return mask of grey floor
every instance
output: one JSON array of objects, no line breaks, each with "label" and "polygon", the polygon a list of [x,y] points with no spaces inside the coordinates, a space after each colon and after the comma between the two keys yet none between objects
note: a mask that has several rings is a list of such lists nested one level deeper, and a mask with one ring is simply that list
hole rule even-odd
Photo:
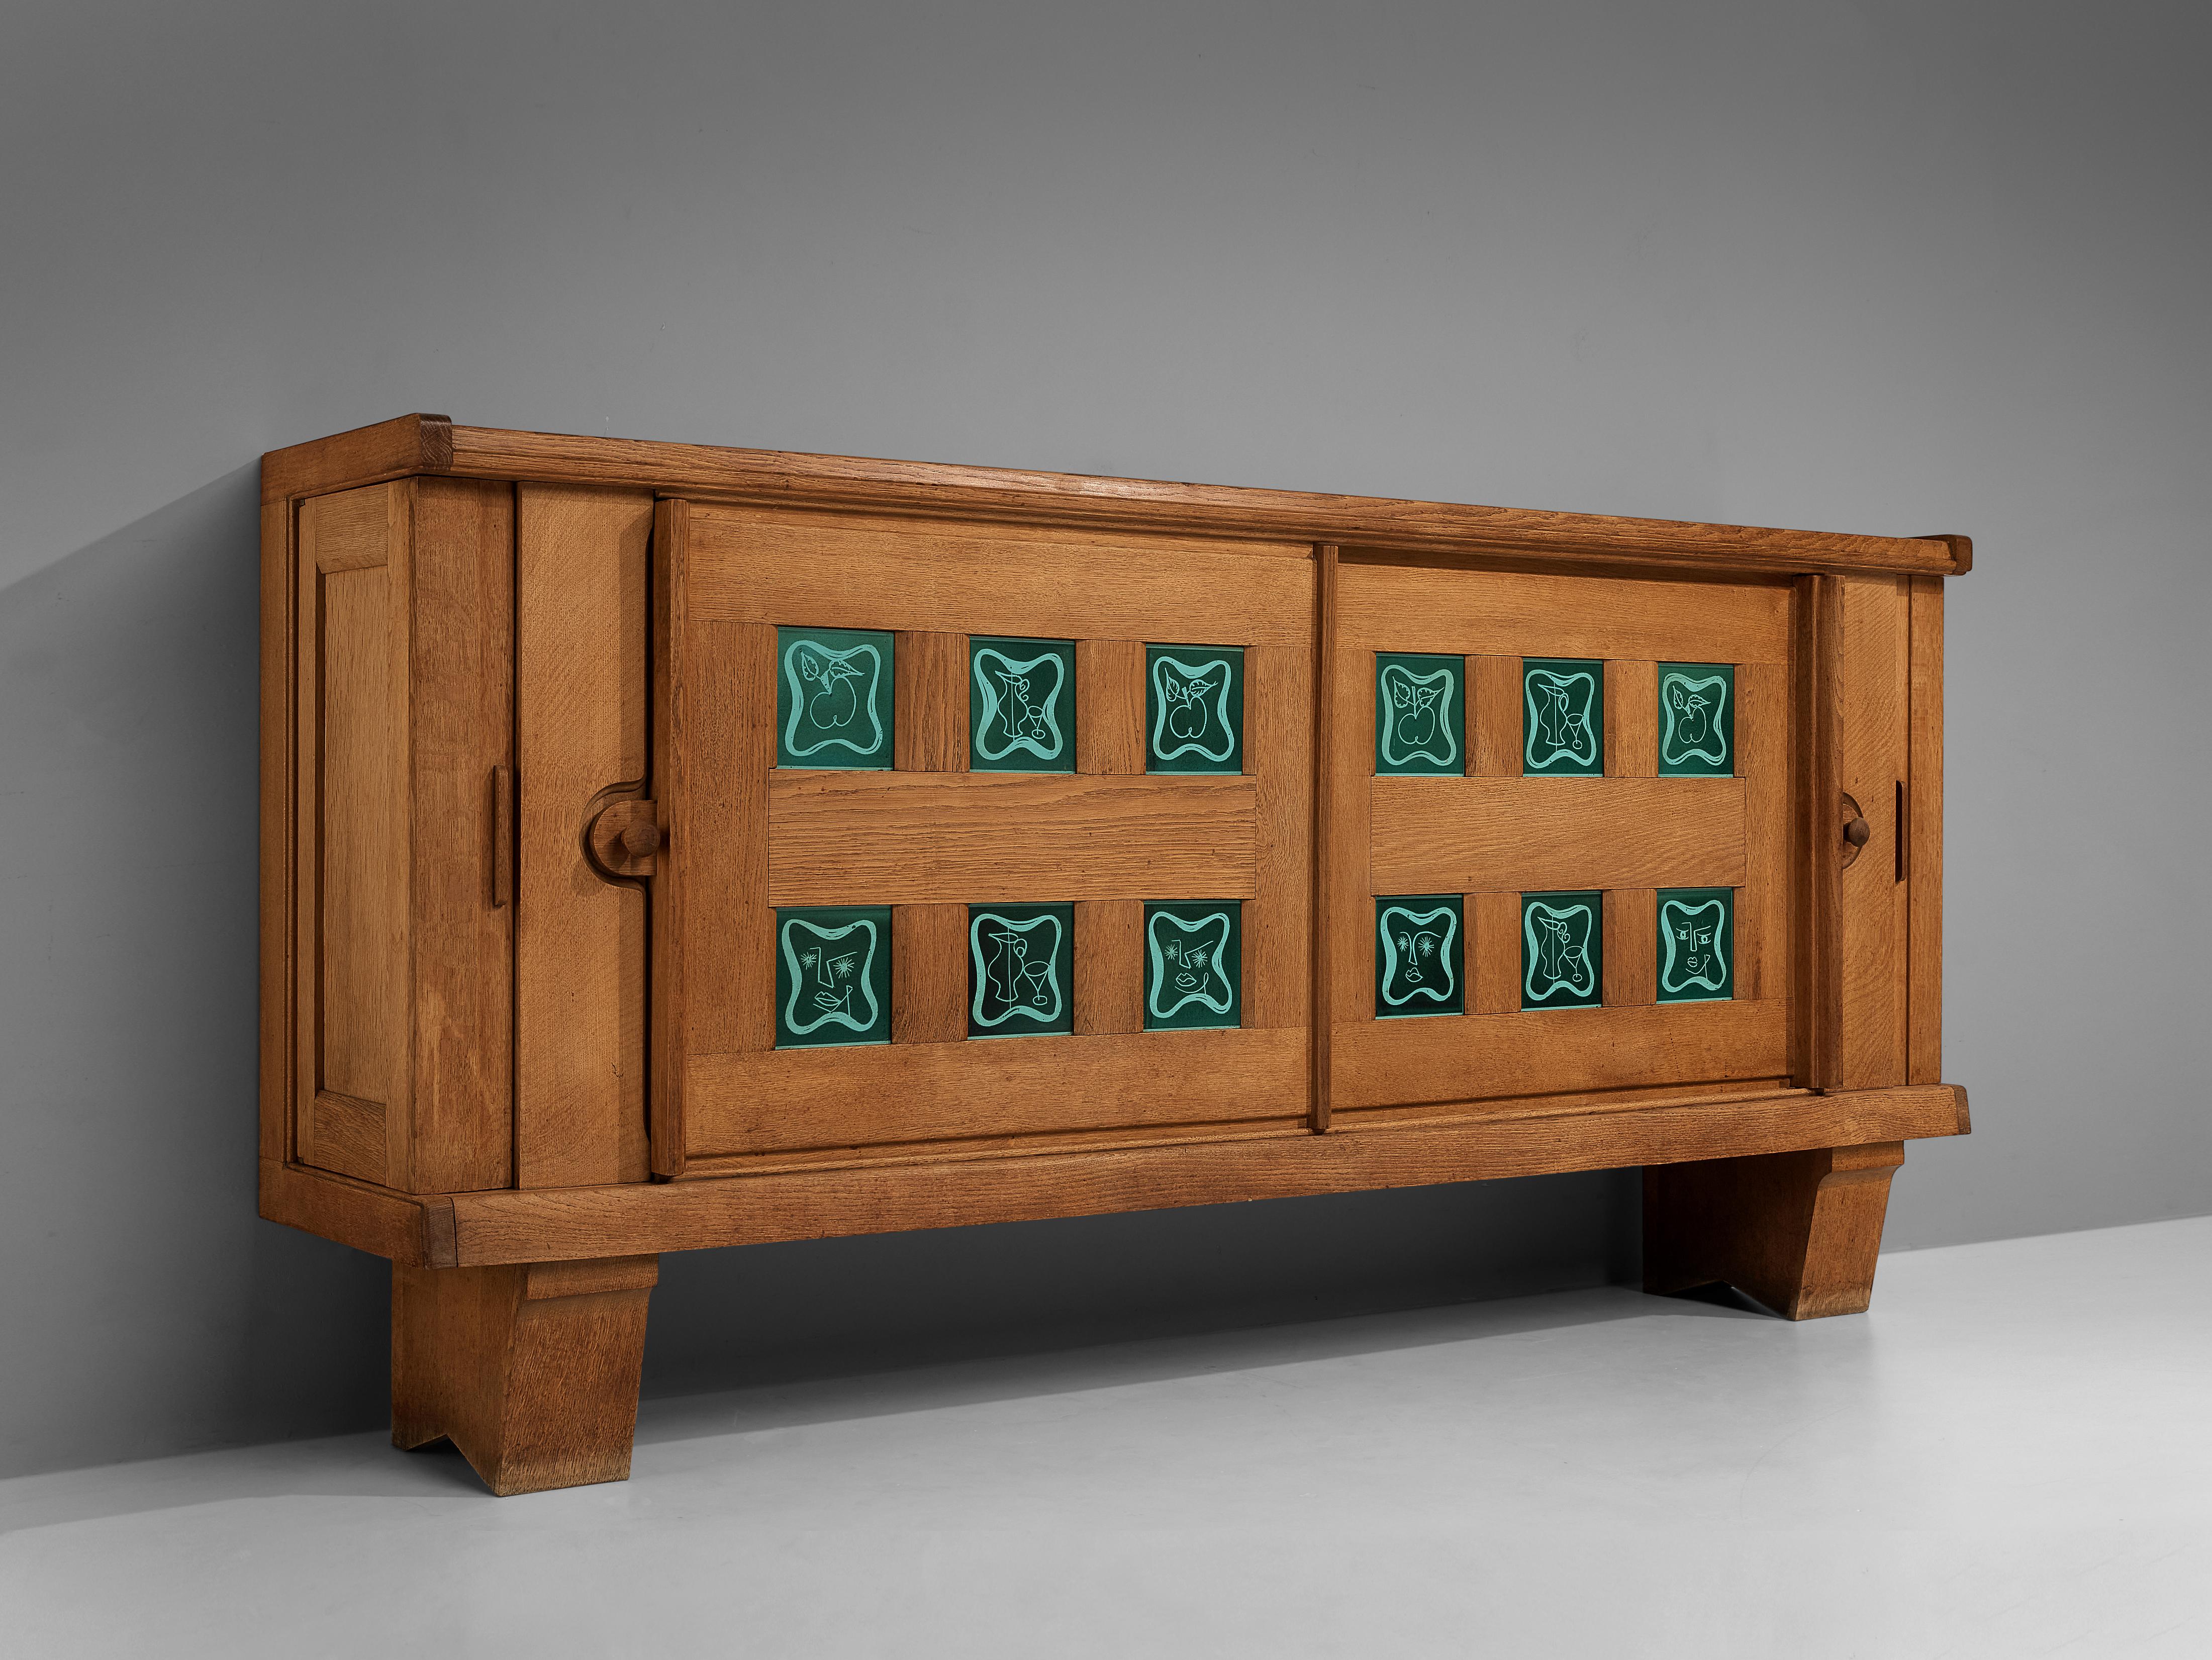
[{"label": "grey floor", "polygon": [[630,1483],[496,1501],[449,1455],[399,1455],[374,1435],[266,1447],[0,1482],[0,1652],[27,1657],[223,1655],[1279,1656],[2208,1656],[2212,1631],[2212,1219],[1888,1256],[1871,1315],[1794,1326],[1740,1309],[1607,1290],[646,1404]]}]

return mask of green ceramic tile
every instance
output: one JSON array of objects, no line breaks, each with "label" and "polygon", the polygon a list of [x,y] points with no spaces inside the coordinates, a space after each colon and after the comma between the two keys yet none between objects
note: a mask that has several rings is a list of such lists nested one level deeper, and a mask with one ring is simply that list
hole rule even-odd
[{"label": "green ceramic tile", "polygon": [[1466,772],[1465,657],[1405,654],[1376,654],[1375,768],[1378,775],[1459,775]]},{"label": "green ceramic tile", "polygon": [[778,766],[786,768],[890,769],[893,764],[894,699],[894,645],[892,634],[821,628],[778,628]]},{"label": "green ceramic tile", "polygon": [[1188,901],[1146,903],[1144,916],[1146,946],[1144,1028],[1148,1031],[1234,1028],[1241,1025],[1241,904],[1237,902]]},{"label": "green ceramic tile", "polygon": [[1602,948],[1601,894],[1595,891],[1525,894],[1522,895],[1523,1010],[1600,1006],[1601,1003]]},{"label": "green ceramic tile", "polygon": [[1728,887],[1658,891],[1657,1000],[1662,1002],[1730,1000],[1734,995],[1733,957],[1735,941],[1733,926],[1734,890]]},{"label": "green ceramic tile", "polygon": [[1735,770],[1735,667],[1731,665],[1662,663],[1658,666],[1659,775],[1731,775]]},{"label": "green ceramic tile", "polygon": [[1603,663],[1600,660],[1524,660],[1524,775],[1598,775],[1603,773]]},{"label": "green ceramic tile", "polygon": [[1072,1032],[1073,904],[1067,903],[969,907],[969,989],[968,1031],[971,1039]]},{"label": "green ceramic tile", "polygon": [[889,907],[823,907],[776,909],[776,1045],[778,1049],[888,1043],[890,1020],[890,912]]},{"label": "green ceramic tile", "polygon": [[1147,771],[1173,773],[1237,774],[1243,770],[1243,650],[1240,647],[1146,645]]},{"label": "green ceramic tile", "polygon": [[1376,903],[1376,1018],[1464,1013],[1462,896],[1445,895],[1378,897]]},{"label": "green ceramic tile", "polygon": [[1075,655],[1073,642],[976,636],[970,640],[970,767],[971,770],[1073,773],[1075,761]]}]

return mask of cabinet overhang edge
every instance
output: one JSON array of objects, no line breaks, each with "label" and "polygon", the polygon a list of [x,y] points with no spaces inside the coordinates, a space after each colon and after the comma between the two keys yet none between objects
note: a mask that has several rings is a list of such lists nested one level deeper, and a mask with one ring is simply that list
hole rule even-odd
[{"label": "cabinet overhang edge", "polygon": [[725,502],[830,508],[1183,534],[1330,543],[1381,550],[1554,559],[1568,563],[1643,562],[1697,569],[1749,572],[1863,571],[1954,576],[1971,568],[1971,542],[1962,536],[1878,537],[1076,475],[459,427],[442,416],[414,415],[264,455],[263,501],[295,499],[421,472],[518,481],[619,485]]}]

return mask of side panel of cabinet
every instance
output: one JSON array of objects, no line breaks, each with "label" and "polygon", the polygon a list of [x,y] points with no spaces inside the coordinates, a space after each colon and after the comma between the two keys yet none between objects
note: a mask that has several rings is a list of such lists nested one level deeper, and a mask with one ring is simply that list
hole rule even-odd
[{"label": "side panel of cabinet", "polygon": [[511,1175],[512,931],[507,785],[512,772],[513,496],[506,485],[407,479],[308,500],[299,507],[294,647],[294,1144],[301,1162],[407,1191],[455,1191],[504,1185]]}]

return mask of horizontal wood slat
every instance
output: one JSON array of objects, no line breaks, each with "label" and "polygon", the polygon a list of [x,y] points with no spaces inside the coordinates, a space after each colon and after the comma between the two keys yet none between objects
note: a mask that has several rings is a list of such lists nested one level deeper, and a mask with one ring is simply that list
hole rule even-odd
[{"label": "horizontal wood slat", "polygon": [[771,905],[1048,901],[1108,898],[1244,898],[1258,892],[1257,792],[1250,777],[785,772],[770,777],[767,894]]},{"label": "horizontal wood slat", "polygon": [[1787,1072],[1785,1004],[1721,1001],[1338,1023],[1332,1047],[1340,1058],[1332,1091],[1338,1109],[1778,1075]]},{"label": "horizontal wood slat", "polygon": [[[1312,631],[1310,547],[1156,541],[1139,537],[1047,533],[1003,526],[868,520],[698,506],[690,516],[695,606],[702,620],[1080,639],[1102,638],[1187,643],[1306,645]],[[1203,617],[1203,639],[1190,639],[1194,618]]]},{"label": "horizontal wood slat", "polygon": [[1480,890],[1738,885],[1745,879],[1746,814],[1744,783],[1735,778],[1424,778],[1385,776],[1373,780],[1370,864],[1373,891],[1384,894]]},{"label": "horizontal wood slat", "polygon": [[1954,1134],[1963,1129],[1963,1091],[1941,1085],[1812,1097],[1800,1093],[1567,1116],[1553,1113],[1255,1140],[960,1162],[948,1160],[627,1187],[460,1195],[453,1198],[455,1253],[464,1264],[557,1260],[1127,1211],[1730,1157]]},{"label": "horizontal wood slat", "polygon": [[1650,581],[1577,575],[1489,570],[1468,571],[1408,564],[1357,564],[1346,562],[1340,576],[1339,648],[1517,656],[1733,662],[1785,662],[1790,643],[1790,590],[1780,584]]},{"label": "horizontal wood slat", "polygon": [[863,1145],[1154,1123],[1212,1123],[1306,1111],[1305,1035],[1299,1028],[970,1040],[963,1043],[785,1050],[747,1055],[694,1056],[687,1071],[686,1115],[691,1155]]}]

